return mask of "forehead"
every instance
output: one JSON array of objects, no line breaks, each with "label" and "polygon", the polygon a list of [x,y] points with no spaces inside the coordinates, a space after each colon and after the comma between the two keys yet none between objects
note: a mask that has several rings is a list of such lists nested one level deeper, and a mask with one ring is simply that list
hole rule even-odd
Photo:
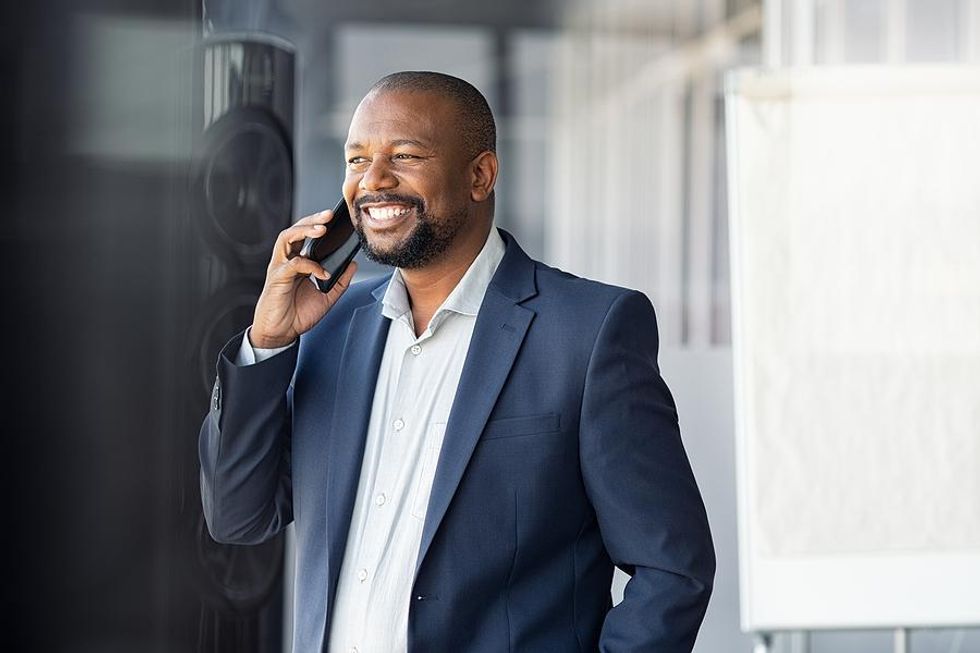
[{"label": "forehead", "polygon": [[350,124],[347,141],[347,149],[352,146],[373,147],[382,146],[393,141],[412,140],[431,146],[447,144],[446,134],[456,130],[446,129],[454,117],[454,107],[451,100],[433,93],[402,91],[383,91],[371,93],[362,100],[355,111]]}]

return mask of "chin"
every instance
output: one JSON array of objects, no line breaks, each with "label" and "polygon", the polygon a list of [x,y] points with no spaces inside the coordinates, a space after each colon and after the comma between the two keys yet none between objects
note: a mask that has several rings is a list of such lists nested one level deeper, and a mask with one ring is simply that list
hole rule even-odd
[{"label": "chin", "polygon": [[397,253],[408,239],[407,234],[386,232],[380,233],[366,231],[366,237],[367,245],[371,249],[382,255],[389,255]]}]

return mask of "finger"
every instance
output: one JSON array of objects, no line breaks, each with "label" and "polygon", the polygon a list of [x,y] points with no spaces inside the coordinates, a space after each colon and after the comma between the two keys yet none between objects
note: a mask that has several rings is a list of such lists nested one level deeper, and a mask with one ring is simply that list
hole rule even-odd
[{"label": "finger", "polygon": [[330,208],[304,217],[296,221],[295,225],[325,224],[331,220],[333,216],[333,212]]},{"label": "finger", "polygon": [[329,273],[324,270],[318,263],[304,257],[294,257],[278,266],[270,276],[271,281],[275,283],[294,283],[298,277],[304,277],[312,275],[325,280],[330,277]]},{"label": "finger", "polygon": [[327,294],[328,299],[330,300],[331,304],[339,299],[342,294],[347,290],[357,270],[357,261],[352,261],[345,271],[340,276],[337,281]]},{"label": "finger", "polygon": [[326,232],[325,225],[319,224],[312,224],[294,225],[280,232],[275,244],[270,265],[274,265],[294,257],[300,250],[306,238],[323,236]]}]

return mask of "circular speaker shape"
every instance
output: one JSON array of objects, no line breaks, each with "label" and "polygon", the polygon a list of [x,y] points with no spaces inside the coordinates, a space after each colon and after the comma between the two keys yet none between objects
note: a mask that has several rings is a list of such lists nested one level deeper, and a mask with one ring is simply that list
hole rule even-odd
[{"label": "circular speaker shape", "polygon": [[284,535],[281,533],[268,541],[257,545],[228,545],[215,542],[208,530],[202,513],[197,524],[197,545],[195,553],[197,573],[192,574],[204,600],[219,611],[245,614],[256,611],[270,601],[273,593],[278,589],[284,566]]},{"label": "circular speaker shape", "polygon": [[[253,320],[255,305],[261,290],[261,281],[253,285],[241,282],[223,289],[207,300],[205,311],[198,316],[192,328],[190,342],[194,344],[192,367],[197,372],[191,396],[210,397],[215,377],[215,368],[219,353],[230,338],[248,326]],[[232,358],[238,353],[232,351]]]},{"label": "circular speaker shape", "polygon": [[[217,543],[211,537],[202,513],[198,510],[190,513],[182,526],[187,542],[190,581],[206,604],[223,614],[249,615],[268,604],[279,587],[283,566],[284,539],[281,534],[263,544],[244,546]],[[207,401],[213,384],[218,353],[232,335],[239,332],[252,321],[255,303],[262,285],[243,281],[225,287],[207,300],[205,310],[196,317],[190,330],[193,347],[189,352],[194,374],[192,389],[186,395]]]},{"label": "circular speaker shape", "polygon": [[205,131],[197,160],[192,191],[197,209],[193,218],[204,238],[219,255],[251,263],[269,258],[272,246],[279,232],[291,224],[293,185],[292,150],[282,128],[271,113],[256,108],[246,107],[234,109],[218,120]]}]

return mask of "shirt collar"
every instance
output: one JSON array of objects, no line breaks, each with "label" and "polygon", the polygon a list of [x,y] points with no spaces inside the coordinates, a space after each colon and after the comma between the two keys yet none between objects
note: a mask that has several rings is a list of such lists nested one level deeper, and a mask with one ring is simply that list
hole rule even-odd
[{"label": "shirt collar", "polygon": [[[477,315],[487,288],[504,254],[506,247],[496,228],[492,227],[487,239],[479,253],[455,287],[433,316],[429,327],[432,331],[445,319],[447,312],[451,312],[473,316]],[[395,320],[411,311],[407,291],[401,269],[395,268],[382,300],[382,316]]]}]

